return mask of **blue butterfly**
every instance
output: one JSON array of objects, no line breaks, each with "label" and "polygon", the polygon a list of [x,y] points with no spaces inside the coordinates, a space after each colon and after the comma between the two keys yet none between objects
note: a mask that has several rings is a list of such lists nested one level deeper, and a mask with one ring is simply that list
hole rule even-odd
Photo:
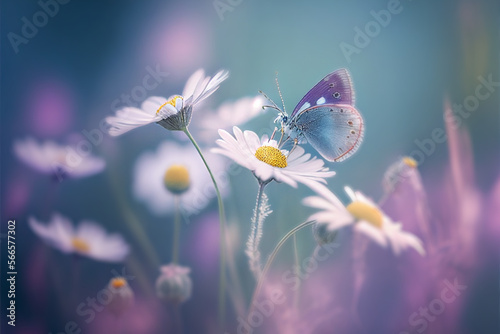
[{"label": "blue butterfly", "polygon": [[354,106],[354,92],[350,75],[346,69],[339,69],[329,74],[314,86],[299,102],[289,117],[285,110],[284,105],[282,110],[268,98],[273,105],[268,107],[278,110],[279,114],[275,121],[280,123],[282,135],[280,142],[280,147],[291,138],[294,142],[294,148],[297,143],[308,142],[327,160],[337,162],[345,160],[354,154],[361,144],[364,133],[364,123],[361,115]]}]

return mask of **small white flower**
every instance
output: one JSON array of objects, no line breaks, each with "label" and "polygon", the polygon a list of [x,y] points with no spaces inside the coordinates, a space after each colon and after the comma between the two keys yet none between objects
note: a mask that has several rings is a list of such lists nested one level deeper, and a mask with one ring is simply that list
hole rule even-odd
[{"label": "small white flower", "polygon": [[174,95],[167,99],[163,97],[154,96],[147,99],[142,103],[141,108],[130,107],[126,107],[117,111],[115,116],[106,117],[106,122],[110,125],[109,134],[113,136],[118,136],[140,126],[146,125],[152,123],[157,123],[165,128],[169,130],[182,130],[188,126],[190,122],[192,114],[192,108],[197,104],[208,97],[216,91],[221,83],[228,78],[230,72],[223,70],[219,71],[213,78],[205,76],[204,72],[201,68],[193,74],[188,80],[183,91],[182,96],[178,95]]},{"label": "small white flower", "polygon": [[122,262],[129,253],[129,246],[119,234],[107,234],[103,228],[94,222],[86,221],[82,221],[76,229],[73,226],[69,219],[59,214],[55,213],[48,224],[44,224],[31,217],[29,220],[29,224],[34,233],[51,246],[65,253],[70,254],[74,253],[101,261],[108,262]]},{"label": "small white flower", "polygon": [[390,247],[395,255],[399,255],[403,251],[409,248],[415,249],[419,254],[424,255],[425,253],[421,240],[413,234],[403,231],[400,223],[396,223],[386,216],[378,206],[360,192],[355,192],[349,187],[344,188],[351,200],[350,205],[344,206],[338,198],[325,187],[316,187],[316,191],[322,196],[314,196],[308,197],[303,200],[303,204],[323,210],[310,216],[308,220],[316,220],[318,224],[325,224],[329,231],[333,231],[348,225],[352,225],[356,231],[365,235],[383,247]]},{"label": "small white flower", "polygon": [[308,186],[313,186],[317,183],[326,183],[324,178],[334,176],[335,172],[329,171],[322,160],[315,157],[311,158],[310,154],[305,154],[304,149],[298,146],[289,154],[285,151],[279,149],[276,141],[265,138],[259,139],[256,133],[249,131],[242,132],[237,126],[233,128],[234,137],[225,130],[218,130],[221,138],[216,141],[220,148],[214,148],[212,151],[226,156],[233,160],[240,165],[252,171],[260,183],[267,183],[273,180],[286,183],[293,187],[297,187],[297,183],[302,183]]},{"label": "small white flower", "polygon": [[213,143],[213,141],[217,139],[217,130],[220,129],[229,130],[234,126],[239,126],[248,122],[263,112],[262,106],[265,104],[265,99],[260,95],[253,97],[246,97],[233,101],[226,102],[219,106],[216,111],[210,111],[204,112],[202,116],[196,118],[196,123],[192,124],[198,129],[198,135],[205,143]]},{"label": "small white flower", "polygon": [[[146,204],[157,215],[167,214],[174,211],[174,196],[180,195],[183,211],[189,214],[197,213],[209,204],[211,199],[216,196],[210,176],[196,150],[188,145],[165,141],[159,145],[156,151],[143,153],[138,159],[134,168],[133,192],[135,196]],[[210,165],[223,195],[227,192],[228,188],[222,181],[222,177],[226,174],[224,169],[225,163],[224,158],[214,154],[204,154]]]},{"label": "small white flower", "polygon": [[59,178],[68,177],[76,178],[89,176],[101,172],[106,166],[104,159],[89,155],[80,155],[74,148],[69,145],[63,146],[51,141],[47,141],[39,143],[31,137],[24,140],[15,141],[13,146],[14,152],[19,159],[31,167],[39,172],[55,176]]}]

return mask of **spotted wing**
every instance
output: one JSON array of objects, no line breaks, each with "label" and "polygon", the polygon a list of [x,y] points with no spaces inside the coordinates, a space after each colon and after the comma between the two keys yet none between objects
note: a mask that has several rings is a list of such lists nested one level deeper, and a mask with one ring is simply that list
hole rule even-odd
[{"label": "spotted wing", "polygon": [[359,147],[362,141],[364,133],[364,123],[361,115],[353,106],[347,105],[334,105],[330,104],[309,108],[301,112],[297,117],[295,121],[298,130],[307,140],[326,160],[338,162],[346,159],[355,153]]},{"label": "spotted wing", "polygon": [[355,101],[352,83],[349,73],[346,69],[339,69],[329,74],[319,82],[302,98],[293,111],[291,115],[292,118],[303,110],[319,105],[334,104],[344,104],[354,106]]}]

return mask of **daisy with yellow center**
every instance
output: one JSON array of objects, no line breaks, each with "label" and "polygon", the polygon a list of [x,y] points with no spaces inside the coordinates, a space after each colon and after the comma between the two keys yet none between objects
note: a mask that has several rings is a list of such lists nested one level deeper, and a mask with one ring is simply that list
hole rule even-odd
[{"label": "daisy with yellow center", "polygon": [[99,261],[110,262],[122,262],[129,253],[129,246],[120,235],[114,234],[107,234],[105,230],[99,225],[93,222],[87,221],[83,221],[75,229],[72,224],[65,216],[55,213],[48,224],[44,224],[31,217],[29,220],[29,225],[35,234],[48,244],[64,253],[71,254],[76,254],[94,259]]},{"label": "daisy with yellow center", "polygon": [[193,109],[196,105],[210,96],[219,88],[220,84],[229,77],[229,72],[224,70],[217,72],[213,78],[205,76],[205,72],[201,69],[193,74],[188,80],[184,88],[182,95],[175,95],[167,99],[160,97],[154,96],[147,99],[142,103],[141,108],[127,107],[117,111],[115,116],[105,118],[106,122],[110,125],[109,134],[113,136],[117,136],[136,128],[147,124],[156,123],[169,130],[178,131],[183,131],[189,139],[199,154],[211,178],[218,200],[221,242],[220,253],[220,263],[219,274],[220,278],[219,289],[219,312],[221,319],[223,319],[225,299],[225,214],[221,194],[214,175],[203,154],[199,146],[188,129],[191,120]]},{"label": "daisy with yellow center", "polygon": [[242,132],[238,127],[233,127],[234,137],[225,130],[219,130],[220,139],[215,142],[220,146],[212,151],[226,156],[252,172],[257,179],[259,186],[254,214],[251,220],[251,231],[247,243],[246,253],[249,259],[249,266],[257,281],[261,274],[261,269],[259,245],[263,232],[263,224],[265,219],[271,212],[264,190],[265,186],[272,181],[282,182],[296,188],[299,182],[313,188],[317,184],[326,183],[325,178],[333,176],[335,172],[328,170],[321,159],[311,158],[309,154],[305,154],[304,148],[298,146],[291,152],[280,150],[277,141],[264,137],[260,140],[256,133],[249,131]]},{"label": "daisy with yellow center", "polygon": [[426,254],[421,241],[421,240],[413,234],[402,230],[402,224],[394,222],[371,200],[358,191],[353,191],[350,187],[345,187],[345,191],[352,201],[346,206],[331,192],[325,187],[321,186],[314,189],[322,196],[314,196],[308,197],[303,200],[304,204],[322,210],[310,216],[308,220],[315,220],[317,224],[324,225],[328,231],[333,232],[345,226],[352,226],[356,232],[363,234],[381,246],[387,248],[391,248],[394,254],[398,255],[407,249],[412,248],[422,255]]},{"label": "daisy with yellow center", "polygon": [[197,104],[205,99],[215,92],[219,87],[221,83],[227,79],[229,75],[228,71],[222,70],[215,74],[213,78],[206,76],[204,71],[200,69],[193,74],[188,80],[184,88],[182,95],[174,95],[169,98],[154,96],[148,98],[142,103],[141,108],[127,107],[118,110],[115,115],[106,118],[106,122],[110,125],[109,134],[112,136],[118,136],[138,127],[152,123],[156,123],[169,130],[180,131],[184,131],[190,123],[193,109]]},{"label": "daisy with yellow center", "polygon": [[[175,203],[177,196],[179,198],[183,213],[185,217],[199,213],[214,200],[217,194],[213,191],[211,177],[201,162],[197,152],[187,144],[176,143],[171,141],[164,141],[152,150],[148,150],[141,154],[135,163],[132,183],[134,196],[156,215],[161,216],[173,214],[176,210]],[[228,185],[220,182],[221,176],[225,174],[226,161],[224,157],[208,152],[202,152],[209,163],[217,181],[220,185],[221,195],[225,196],[229,190]]]},{"label": "daisy with yellow center", "polygon": [[255,132],[249,131],[242,132],[238,127],[233,127],[233,136],[224,130],[219,130],[219,134],[221,138],[217,140],[218,148],[213,149],[212,151],[226,156],[242,166],[250,170],[261,184],[267,184],[273,180],[285,183],[295,188],[300,183],[310,186],[315,183],[326,183],[325,178],[335,175],[335,172],[329,170],[321,159],[311,158],[310,154],[306,154],[303,148],[298,146],[290,153],[285,150],[279,150],[277,141],[264,137],[260,140]]}]

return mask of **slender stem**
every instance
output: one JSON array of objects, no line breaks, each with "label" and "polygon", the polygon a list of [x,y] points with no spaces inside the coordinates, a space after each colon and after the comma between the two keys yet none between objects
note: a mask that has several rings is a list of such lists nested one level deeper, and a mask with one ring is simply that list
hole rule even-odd
[{"label": "slender stem", "polygon": [[257,221],[257,225],[255,241],[255,248],[257,252],[259,255],[258,261],[258,265],[259,271],[261,267],[260,262],[260,257],[259,246],[262,235],[262,226],[263,222],[261,220],[261,214],[262,198],[264,195],[264,189],[267,184],[268,183],[260,183],[259,185],[258,202],[258,206],[256,209],[257,217],[256,215]]},{"label": "slender stem", "polygon": [[278,243],[275,247],[273,251],[270,255],[264,267],[261,275],[258,282],[253,294],[251,302],[249,308],[248,315],[252,312],[253,305],[254,305],[261,288],[267,272],[269,269],[274,259],[281,248],[286,241],[298,231],[302,229],[315,223],[313,219],[312,221],[307,221],[297,226],[288,232]]},{"label": "slender stem", "polygon": [[383,196],[380,199],[377,204],[380,207],[382,207],[385,203],[392,191],[390,192],[384,192]]},{"label": "slender stem", "polygon": [[172,310],[174,319],[174,323],[173,325],[175,333],[182,334],[183,332],[183,328],[182,319],[180,311],[180,306],[181,305],[178,304],[174,305]]},{"label": "slender stem", "polygon": [[260,256],[259,250],[260,237],[262,232],[262,227],[260,223],[260,214],[261,209],[262,197],[264,193],[264,189],[267,183],[259,182],[259,187],[257,195],[250,235],[247,244],[247,254],[249,257],[249,263],[250,269],[253,273],[257,282],[261,273]]},{"label": "slender stem", "polygon": [[107,172],[112,191],[117,203],[120,208],[120,212],[124,221],[133,235],[141,246],[141,248],[148,259],[152,267],[157,268],[160,264],[160,260],[148,236],[144,230],[140,220],[130,206],[125,195],[126,193],[123,184],[115,174],[109,171],[113,169],[109,167]]},{"label": "slender stem", "polygon": [[219,283],[219,322],[222,327],[225,320],[225,284],[226,286],[225,267],[226,237],[226,227],[225,218],[224,207],[222,199],[217,183],[213,174],[202,153],[200,148],[192,136],[187,127],[182,130],[187,136],[190,140],[196,149],[204,163],[206,168],[209,173],[215,188],[217,196],[218,202],[219,213],[220,233],[220,243],[221,241],[220,251]]},{"label": "slender stem", "polygon": [[[296,234],[294,234],[293,237],[294,258],[295,264],[295,270],[296,270],[295,274],[299,277],[300,277],[300,268],[298,251]],[[296,290],[295,289],[294,302],[294,307],[297,308],[299,303],[300,289],[301,282],[299,279],[299,283]]]},{"label": "slender stem", "polygon": [[71,303],[73,303],[72,307],[74,307],[78,302],[78,293],[76,293],[80,290],[79,287],[80,283],[81,259],[80,255],[73,255],[72,260],[72,286],[73,288],[71,292]]},{"label": "slender stem", "polygon": [[174,230],[172,256],[172,263],[177,264],[179,259],[179,249],[180,227],[180,199],[178,195],[174,195],[175,199],[174,198],[175,204],[174,225]]}]

